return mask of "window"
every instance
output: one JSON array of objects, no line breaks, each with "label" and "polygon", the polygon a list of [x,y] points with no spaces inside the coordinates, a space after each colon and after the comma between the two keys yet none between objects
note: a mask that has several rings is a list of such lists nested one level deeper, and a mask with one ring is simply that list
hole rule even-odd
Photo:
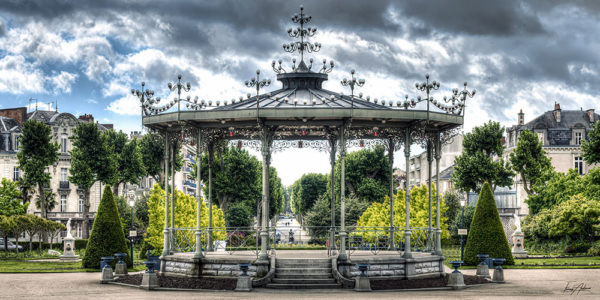
[{"label": "window", "polygon": [[583,132],[575,132],[575,144],[577,145],[581,145],[582,133]]},{"label": "window", "polygon": [[544,143],[544,133],[542,132],[536,132],[538,137],[538,139],[543,146]]},{"label": "window", "polygon": [[582,157],[579,156],[574,158],[575,163],[575,166],[574,166],[579,175],[583,175],[583,157]]},{"label": "window", "polygon": [[19,149],[20,140],[19,142],[20,136],[18,135],[16,136],[15,137],[15,146],[14,150],[16,151],[20,150]]},{"label": "window", "polygon": [[66,212],[67,208],[67,196],[63,194],[63,195],[60,196],[60,211],[62,212]]},{"label": "window", "polygon": [[79,212],[83,212],[83,204],[84,200],[83,199],[83,195],[79,195],[79,199],[78,210]]},{"label": "window", "polygon": [[13,177],[13,181],[18,181],[20,178],[20,170],[16,167],[14,167]]},{"label": "window", "polygon": [[68,173],[68,169],[66,168],[61,168],[60,177],[60,181],[63,182],[67,181]]},{"label": "window", "polygon": [[61,152],[63,153],[67,153],[67,143],[68,139],[66,134],[65,136],[64,133],[61,138]]}]

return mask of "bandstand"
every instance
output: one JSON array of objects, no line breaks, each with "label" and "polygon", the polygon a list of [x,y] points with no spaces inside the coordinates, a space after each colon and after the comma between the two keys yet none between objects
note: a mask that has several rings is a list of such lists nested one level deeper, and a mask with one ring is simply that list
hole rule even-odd
[{"label": "bandstand", "polygon": [[[271,84],[269,80],[261,79],[259,70],[247,84],[255,93],[228,101],[181,98],[181,92],[189,90],[190,86],[182,84],[180,75],[176,84],[169,84],[169,88],[178,93],[177,98],[164,104],[154,98],[151,90],[134,91],[142,102],[143,125],[165,137],[165,173],[174,156],[177,143],[190,143],[197,147],[197,162],[202,152],[208,152],[208,227],[200,227],[201,193],[197,193],[197,227],[184,229],[173,228],[174,211],[173,200],[165,194],[165,223],[161,270],[165,274],[197,277],[206,276],[231,276],[237,274],[239,263],[251,263],[250,275],[254,277],[253,285],[258,286],[268,284],[276,271],[277,261],[285,251],[277,250],[273,240],[274,228],[269,223],[269,169],[272,153],[288,148],[314,148],[329,154],[331,166],[331,186],[335,186],[334,173],[336,158],[341,162],[340,211],[335,210],[335,189],[331,189],[331,222],[328,253],[315,253],[331,260],[334,278],[345,286],[350,286],[357,275],[356,263],[368,263],[372,266],[369,276],[409,279],[442,275],[444,258],[441,248],[440,214],[432,219],[432,209],[440,210],[440,196],[431,194],[432,165],[435,161],[438,176],[442,145],[452,139],[463,123],[466,97],[473,97],[474,92],[456,89],[452,90],[450,97],[439,100],[432,98],[430,92],[439,88],[440,84],[426,76],[426,81],[415,86],[424,96],[416,99],[386,100],[372,99],[354,91],[366,82],[356,78],[354,70],[341,84],[350,88],[349,95],[323,89],[322,85],[334,67],[333,62],[315,67],[312,59],[305,61],[305,55],[320,50],[321,44],[307,41],[316,33],[316,28],[306,27],[311,20],[302,9],[292,19],[298,28],[288,30],[288,35],[299,40],[283,47],[286,52],[299,52],[300,59],[287,70],[278,62],[273,61],[272,68],[282,87],[267,93],[261,91]],[[257,226],[247,231],[255,231],[256,249],[224,252],[215,251],[214,232],[218,230],[231,231],[212,227],[212,154],[224,145],[259,150],[262,156],[262,197],[257,215]],[[390,187],[390,227],[374,229],[385,245],[376,251],[371,248],[357,247],[353,234],[367,228],[347,227],[345,223],[345,187],[344,164],[347,148],[369,146],[383,145],[389,155]],[[410,222],[410,193],[405,194],[405,223],[403,227],[394,225],[394,185],[392,173],[395,152],[403,147],[406,166],[409,166],[410,146],[415,143],[423,146],[427,151],[429,178],[429,219],[427,228],[412,228]],[[200,182],[200,168],[207,167],[197,163],[197,183]],[[188,246],[181,247],[181,236],[187,236]],[[340,219],[340,226],[334,226],[337,215]],[[406,172],[406,186],[410,181],[409,172]],[[165,187],[169,181],[165,175]],[[305,257],[310,260],[310,253]]]}]

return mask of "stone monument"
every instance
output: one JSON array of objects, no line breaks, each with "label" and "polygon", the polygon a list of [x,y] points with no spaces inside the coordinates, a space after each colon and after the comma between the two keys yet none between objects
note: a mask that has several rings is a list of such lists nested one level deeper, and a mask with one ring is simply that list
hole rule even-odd
[{"label": "stone monument", "polygon": [[79,256],[75,254],[74,249],[75,251],[75,246],[74,241],[76,240],[72,237],[71,232],[71,217],[67,222],[67,236],[63,239],[64,245],[64,250],[63,255],[61,255],[59,259],[62,261],[74,261],[79,259]]},{"label": "stone monument", "polygon": [[515,231],[512,235],[512,243],[513,241],[512,253],[513,257],[518,258],[526,258],[527,256],[527,251],[524,250],[524,235],[521,230],[521,226],[520,221],[518,214],[514,213],[515,226],[517,227]]}]

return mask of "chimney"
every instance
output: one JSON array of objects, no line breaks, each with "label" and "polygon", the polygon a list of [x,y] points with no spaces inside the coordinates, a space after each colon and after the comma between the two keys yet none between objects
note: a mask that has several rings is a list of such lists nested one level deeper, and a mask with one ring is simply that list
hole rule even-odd
[{"label": "chimney", "polygon": [[556,102],[555,103],[554,110],[554,114],[556,122],[560,123],[561,121],[561,111],[560,104]]},{"label": "chimney", "polygon": [[523,109],[521,109],[518,115],[518,125],[524,125],[524,114],[522,110]]},{"label": "chimney", "polygon": [[85,114],[80,116],[79,115],[79,119],[89,123],[93,123],[94,122],[94,118],[93,115],[89,114]]},{"label": "chimney", "polygon": [[586,110],[588,117],[590,121],[590,123],[594,123],[596,121],[595,118],[595,110],[593,109],[590,109]]}]

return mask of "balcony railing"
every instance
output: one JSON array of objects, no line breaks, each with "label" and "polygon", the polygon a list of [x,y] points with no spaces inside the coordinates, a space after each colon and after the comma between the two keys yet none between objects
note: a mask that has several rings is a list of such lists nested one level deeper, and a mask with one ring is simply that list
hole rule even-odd
[{"label": "balcony railing", "polygon": [[184,181],[183,185],[186,186],[187,186],[191,187],[196,188],[196,183],[192,182],[188,180]]},{"label": "balcony railing", "polygon": [[[50,219],[70,219],[68,218],[75,219],[82,219],[83,217],[83,213],[81,212],[48,212],[46,216]],[[89,218],[93,219],[95,216],[96,212],[88,212]],[[41,216],[41,212],[34,212],[35,215]]]},{"label": "balcony railing", "polygon": [[70,184],[69,181],[60,181],[59,184],[59,189],[68,189],[70,188]]}]

